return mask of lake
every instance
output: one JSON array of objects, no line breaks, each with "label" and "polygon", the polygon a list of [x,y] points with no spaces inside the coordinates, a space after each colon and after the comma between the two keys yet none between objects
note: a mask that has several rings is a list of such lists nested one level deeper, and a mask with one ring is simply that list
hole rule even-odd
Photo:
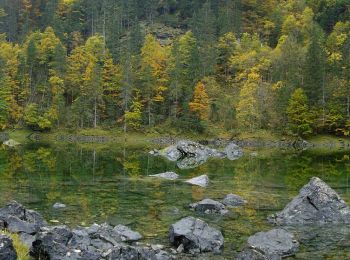
[{"label": "lake", "polygon": [[[112,143],[105,145],[80,145],[72,143],[54,144],[33,142],[14,148],[0,147],[0,202],[1,206],[14,199],[31,209],[38,210],[52,224],[66,224],[73,227],[77,225],[85,226],[95,223],[125,224],[143,234],[146,241],[168,245],[168,230],[170,225],[183,217],[190,215],[201,218],[211,225],[222,230],[225,238],[225,247],[222,255],[211,257],[217,259],[224,258],[231,259],[244,245],[248,237],[256,232],[268,230],[272,228],[266,221],[266,216],[280,210],[297,194],[299,190],[313,176],[318,176],[335,189],[346,202],[350,202],[349,176],[350,170],[350,151],[331,151],[327,152],[259,149],[245,149],[245,155],[236,161],[213,158],[197,168],[184,170],[177,168],[176,164],[161,157],[155,157],[148,153],[151,147],[126,147],[122,144]],[[302,241],[301,249],[293,259],[350,259],[350,227],[344,226],[331,228],[335,233],[331,239],[322,240],[322,234],[308,240]],[[188,209],[188,204],[206,198],[221,200],[228,193],[234,193],[241,196],[249,202],[246,206],[232,209],[229,216],[200,215]],[[206,188],[192,186],[182,181],[206,173],[210,179],[210,185]],[[181,176],[178,181],[168,181],[148,177],[148,175],[166,171],[175,171]],[[57,210],[52,207],[55,202],[65,203],[68,208]]]}]

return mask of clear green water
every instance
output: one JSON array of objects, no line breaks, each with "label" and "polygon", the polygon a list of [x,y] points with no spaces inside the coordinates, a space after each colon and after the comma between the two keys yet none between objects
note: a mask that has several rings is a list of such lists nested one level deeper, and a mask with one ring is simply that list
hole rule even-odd
[{"label": "clear green water", "polygon": [[[167,238],[169,225],[188,215],[196,216],[221,229],[225,238],[225,247],[223,255],[213,257],[217,259],[224,258],[231,259],[244,244],[248,237],[256,232],[272,228],[266,221],[266,216],[282,209],[285,205],[312,176],[317,176],[323,179],[341,195],[346,201],[350,203],[350,190],[349,186],[350,174],[349,151],[319,155],[310,151],[297,152],[291,151],[258,151],[258,157],[249,156],[251,151],[246,151],[245,156],[235,162],[224,159],[212,159],[200,167],[189,170],[179,170],[175,164],[160,157],[154,157],[148,154],[149,148],[126,148],[119,144],[112,144],[105,148],[83,148],[74,144],[62,144],[58,145],[31,143],[12,149],[0,147],[0,206],[14,199],[33,209],[37,210],[43,214],[47,220],[54,220],[71,226],[105,222],[113,224],[125,224],[142,233],[147,241],[168,244]],[[345,226],[345,234],[338,240],[325,247],[318,245],[317,239],[304,243],[295,259],[350,259],[350,228]],[[249,203],[245,207],[234,209],[228,217],[197,215],[186,208],[189,203],[206,198],[220,199],[229,193],[233,193],[243,196]],[[208,188],[193,187],[181,181],[202,174],[208,174],[211,182]],[[155,174],[170,170],[178,173],[182,177],[177,181],[165,181],[146,177],[150,174]],[[65,203],[68,207],[63,210],[56,210],[51,207],[56,202]]]}]

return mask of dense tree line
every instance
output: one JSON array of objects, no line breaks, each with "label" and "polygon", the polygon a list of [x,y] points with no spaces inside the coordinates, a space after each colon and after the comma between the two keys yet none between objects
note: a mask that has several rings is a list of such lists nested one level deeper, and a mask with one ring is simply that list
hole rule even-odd
[{"label": "dense tree line", "polygon": [[227,130],[237,129],[253,131],[258,129],[289,130],[300,135],[319,133],[350,134],[350,3],[346,0],[267,0],[263,1],[237,0],[206,1],[170,0],[163,1],[147,0],[0,0],[0,128],[4,129],[20,125],[43,131],[58,127],[77,128],[104,126],[139,129],[157,126],[170,126],[184,130],[204,131],[214,125]]}]

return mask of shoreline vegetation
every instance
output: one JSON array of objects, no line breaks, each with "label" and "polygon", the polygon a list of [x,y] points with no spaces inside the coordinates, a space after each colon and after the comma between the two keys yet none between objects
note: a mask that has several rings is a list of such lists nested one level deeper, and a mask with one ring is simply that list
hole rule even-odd
[{"label": "shoreline vegetation", "polygon": [[165,146],[182,139],[191,140],[198,142],[206,142],[210,140],[229,140],[246,144],[253,147],[258,143],[260,148],[268,148],[269,144],[273,143],[278,147],[278,142],[290,144],[299,140],[304,140],[310,144],[309,149],[320,151],[326,149],[329,153],[329,150],[345,150],[350,149],[350,138],[344,137],[340,137],[329,135],[318,135],[303,139],[297,136],[293,136],[283,135],[264,130],[253,132],[244,132],[233,135],[228,133],[223,133],[215,135],[211,134],[192,134],[194,133],[184,134],[178,133],[168,134],[158,133],[154,131],[145,133],[135,132],[124,133],[118,129],[82,129],[74,131],[63,129],[47,132],[39,132],[26,129],[18,129],[14,130],[1,132],[8,139],[12,139],[20,143],[35,142],[47,142],[56,144],[63,143],[71,143],[101,145],[118,144],[123,143],[128,146],[143,147],[147,147],[151,148]]}]

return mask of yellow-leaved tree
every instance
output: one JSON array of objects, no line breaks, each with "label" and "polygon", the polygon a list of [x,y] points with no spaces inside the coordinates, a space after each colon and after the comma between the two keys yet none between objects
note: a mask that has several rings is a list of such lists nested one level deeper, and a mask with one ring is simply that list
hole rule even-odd
[{"label": "yellow-leaved tree", "polygon": [[196,113],[201,120],[208,120],[209,114],[209,97],[206,91],[205,86],[202,81],[198,82],[194,89],[193,98],[192,102],[189,103],[190,111]]},{"label": "yellow-leaved tree", "polygon": [[261,83],[261,77],[258,73],[253,71],[253,72],[249,73],[247,80],[240,91],[238,104],[236,108],[237,112],[237,120],[240,127],[244,129],[248,129],[251,131],[259,127],[260,123],[260,116],[258,103],[257,96],[259,86]]},{"label": "yellow-leaved tree", "polygon": [[164,97],[163,93],[167,88],[168,77],[166,68],[167,64],[168,57],[166,48],[161,46],[155,37],[150,34],[147,34],[143,46],[141,49],[141,77],[143,85],[142,91],[143,99],[147,105],[148,119],[148,124],[151,125],[152,110],[152,106],[153,102],[164,102]]}]

